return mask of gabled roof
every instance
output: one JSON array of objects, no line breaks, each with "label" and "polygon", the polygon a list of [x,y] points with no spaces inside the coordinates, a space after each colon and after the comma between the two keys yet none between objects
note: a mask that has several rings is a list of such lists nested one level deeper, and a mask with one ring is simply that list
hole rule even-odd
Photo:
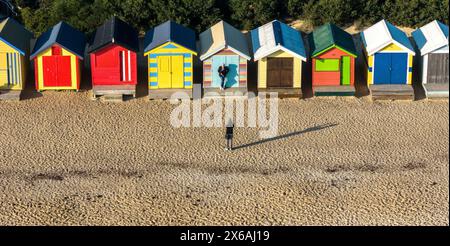
[{"label": "gabled roof", "polygon": [[132,27],[117,17],[113,17],[110,19],[96,30],[94,38],[91,44],[88,49],[88,52],[91,53],[96,51],[110,44],[115,44],[138,53],[139,49],[138,33]]},{"label": "gabled roof", "polygon": [[201,47],[200,58],[202,61],[208,58],[226,48],[230,49],[237,54],[249,60],[251,59],[250,52],[247,41],[244,34],[224,21],[220,21],[220,22],[212,26],[212,27],[200,34],[200,43]]},{"label": "gabled roof", "polygon": [[196,36],[194,31],[181,25],[169,20],[170,21],[165,22],[151,29],[146,33],[144,41],[144,53],[152,50],[168,42],[173,42],[195,53],[196,53]]},{"label": "gabled roof", "polygon": [[40,36],[37,40],[30,59],[32,59],[55,44],[57,44],[76,55],[82,60],[84,56],[85,47],[86,43],[84,34],[64,22],[61,22],[56,25]]},{"label": "gabled roof", "polygon": [[333,24],[326,24],[314,30],[309,36],[309,43],[311,50],[312,57],[319,55],[331,48],[336,47],[356,57],[357,53],[353,39],[351,35]]},{"label": "gabled roof", "polygon": [[255,61],[268,56],[276,52],[281,50],[301,59],[301,60],[306,61],[306,54],[301,33],[293,28],[279,21],[275,20],[260,27],[251,31],[252,45],[254,56]]},{"label": "gabled roof", "polygon": [[422,56],[434,51],[443,47],[448,46],[449,42],[449,30],[448,26],[436,20],[414,31],[412,35],[419,49]]},{"label": "gabled roof", "polygon": [[16,50],[22,55],[24,55],[28,52],[31,38],[33,38],[33,34],[27,30],[20,24],[12,18],[5,18],[0,24],[0,40],[4,42],[12,48]]},{"label": "gabled roof", "polygon": [[383,20],[370,27],[361,33],[361,37],[365,46],[368,55],[372,55],[377,52],[381,50],[387,46],[391,44],[395,44],[400,47],[401,47],[410,54],[415,55],[414,49],[406,34],[402,31],[387,21]]}]

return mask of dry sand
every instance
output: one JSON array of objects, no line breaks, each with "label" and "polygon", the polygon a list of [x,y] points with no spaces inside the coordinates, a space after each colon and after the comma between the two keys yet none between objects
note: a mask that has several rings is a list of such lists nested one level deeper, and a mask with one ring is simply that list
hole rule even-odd
[{"label": "dry sand", "polygon": [[[174,129],[169,124],[169,114],[174,106],[165,101],[147,101],[144,97],[119,104],[91,101],[87,92],[44,92],[44,96],[15,103],[0,102],[0,225],[292,225],[449,225],[449,112],[448,101],[384,102],[372,102],[364,98],[317,98],[305,100],[285,99],[280,101],[280,138],[257,144],[248,144],[258,141],[258,129],[236,129],[236,145],[244,146],[232,152],[223,151],[223,129],[197,128]],[[336,124],[322,130],[313,127]]]}]

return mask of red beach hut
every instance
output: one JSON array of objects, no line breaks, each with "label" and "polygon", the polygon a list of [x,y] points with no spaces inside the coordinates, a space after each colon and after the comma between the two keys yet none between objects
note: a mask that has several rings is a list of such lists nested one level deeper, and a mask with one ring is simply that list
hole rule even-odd
[{"label": "red beach hut", "polygon": [[114,94],[129,95],[135,95],[137,80],[137,53],[139,50],[138,33],[129,25],[116,17],[113,17],[103,25],[97,29],[93,40],[88,49],[90,56],[94,97],[98,95]]},{"label": "red beach hut", "polygon": [[313,70],[312,73],[312,84],[316,96],[325,95],[334,95],[347,96],[354,95],[355,65],[355,59],[357,55],[352,36],[338,27],[332,24],[327,24],[318,28],[311,33],[309,37],[309,41],[311,49],[312,63]]}]

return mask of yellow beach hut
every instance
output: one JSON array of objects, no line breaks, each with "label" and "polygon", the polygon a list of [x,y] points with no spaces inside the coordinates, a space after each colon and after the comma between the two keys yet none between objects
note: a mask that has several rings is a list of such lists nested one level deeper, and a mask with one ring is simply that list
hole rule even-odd
[{"label": "yellow beach hut", "polygon": [[20,90],[24,89],[27,75],[30,40],[33,36],[32,33],[27,30],[20,24],[10,17],[0,22],[0,90],[4,91],[15,90]]},{"label": "yellow beach hut", "polygon": [[86,42],[84,34],[63,22],[60,22],[49,30],[41,35],[37,40],[32,53],[29,59],[34,60],[35,70],[35,83],[37,91],[50,90],[79,90],[80,84],[82,61],[84,58],[84,54]]},{"label": "yellow beach hut", "polygon": [[144,41],[144,56],[148,56],[149,99],[161,99],[170,98],[176,92],[184,92],[192,98],[193,78],[193,57],[197,55],[196,48],[196,39],[194,31],[172,21],[168,21],[152,29],[147,32]]},{"label": "yellow beach hut", "polygon": [[302,95],[301,87],[302,67],[302,62],[306,62],[306,54],[302,37],[300,32],[289,26],[279,21],[275,20],[251,31],[252,44],[254,56],[254,60],[258,62],[258,92],[277,92],[283,95],[298,96]]}]

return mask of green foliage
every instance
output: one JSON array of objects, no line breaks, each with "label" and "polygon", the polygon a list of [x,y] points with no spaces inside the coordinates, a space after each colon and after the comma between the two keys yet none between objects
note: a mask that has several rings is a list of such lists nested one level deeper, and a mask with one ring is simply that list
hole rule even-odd
[{"label": "green foliage", "polygon": [[412,0],[408,1],[396,0],[386,0],[383,12],[386,12],[386,17],[394,23],[398,25],[414,27],[418,27],[423,25],[435,19],[439,19],[448,23],[448,0],[445,1],[441,0]]},{"label": "green foliage", "polygon": [[164,1],[158,0],[151,0],[151,7],[156,14],[156,24],[164,22],[168,20],[172,20],[180,24],[188,26],[199,32],[207,28],[216,22],[222,17],[219,8],[215,7],[215,0],[168,0]]},{"label": "green foliage", "polygon": [[284,1],[280,0],[230,0],[231,18],[232,21],[236,26],[247,30],[255,28],[272,20],[281,18],[285,9],[284,6]]},{"label": "green foliage", "polygon": [[24,23],[28,29],[39,35],[50,27],[62,20],[67,22],[83,32],[89,33],[93,31],[107,19],[114,15],[120,17],[140,31],[145,31],[154,26],[170,19],[201,32],[222,18],[239,28],[249,30],[275,19],[285,20],[290,17],[307,21],[316,26],[329,22],[342,26],[350,25],[355,23],[368,26],[382,19],[388,19],[396,25],[415,27],[421,26],[435,19],[448,23],[449,7],[449,0],[305,0],[14,0],[12,1],[19,13],[18,19]]},{"label": "green foliage", "polygon": [[337,25],[343,26],[349,24],[353,24],[353,21],[359,16],[358,9],[360,8],[352,8],[349,6],[360,6],[359,1],[349,0],[310,0],[304,7],[305,11],[303,16],[308,20],[315,26],[321,25],[325,23],[333,23]]},{"label": "green foliage", "polygon": [[289,15],[295,18],[299,18],[303,16],[304,10],[305,5],[308,3],[308,0],[288,0],[287,9]]}]

